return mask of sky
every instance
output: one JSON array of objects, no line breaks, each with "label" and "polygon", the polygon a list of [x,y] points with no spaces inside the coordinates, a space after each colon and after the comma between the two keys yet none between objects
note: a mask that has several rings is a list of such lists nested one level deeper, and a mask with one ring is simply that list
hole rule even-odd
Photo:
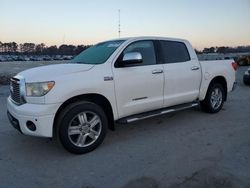
[{"label": "sky", "polygon": [[182,38],[189,40],[195,48],[200,49],[212,46],[227,46],[250,45],[250,0],[0,0],[0,41],[5,42],[10,42],[14,41],[18,43],[28,42],[39,43],[44,43],[48,45],[75,44],[73,45],[83,44],[87,45],[110,39],[118,38],[118,10],[121,10],[120,18],[121,22],[121,37],[146,36],[158,36]]}]

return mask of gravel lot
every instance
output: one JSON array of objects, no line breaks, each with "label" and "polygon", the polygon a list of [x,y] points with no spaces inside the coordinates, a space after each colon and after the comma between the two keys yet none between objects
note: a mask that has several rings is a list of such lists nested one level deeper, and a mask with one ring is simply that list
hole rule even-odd
[{"label": "gravel lot", "polygon": [[238,72],[238,88],[230,95],[221,112],[213,115],[201,112],[197,108],[165,116],[158,117],[126,125],[117,125],[116,131],[108,133],[105,141],[96,151],[83,155],[73,155],[67,152],[53,140],[22,135],[12,128],[6,117],[6,98],[8,94],[8,86],[0,86],[0,173],[1,187],[49,187],[112,188],[145,188],[149,187],[176,188],[250,188],[250,126],[249,122],[250,106],[250,88],[242,84],[242,74],[247,67],[241,67]]}]

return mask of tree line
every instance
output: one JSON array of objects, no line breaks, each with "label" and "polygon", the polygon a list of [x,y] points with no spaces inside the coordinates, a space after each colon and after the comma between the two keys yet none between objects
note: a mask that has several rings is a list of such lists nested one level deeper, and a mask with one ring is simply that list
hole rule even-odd
[{"label": "tree line", "polygon": [[71,55],[73,56],[78,54],[89,47],[91,46],[89,45],[69,45],[63,44],[57,47],[56,45],[48,46],[47,46],[43,43],[39,44],[31,43],[25,43],[17,44],[16,42],[12,42],[2,43],[0,40],[0,54],[15,54],[34,55]]},{"label": "tree line", "polygon": [[[56,45],[48,46],[47,46],[43,43],[39,44],[31,43],[24,43],[18,44],[15,42],[2,43],[0,40],[0,54],[11,54],[40,55],[71,55],[73,56],[78,54],[84,50],[91,46],[92,45],[76,45],[78,46],[73,45],[69,45],[63,44],[58,47]],[[215,47],[205,48],[204,49],[200,51],[196,49],[195,50],[197,54],[206,53],[233,53],[250,52],[250,46],[244,46],[232,47],[223,46],[219,47]]]},{"label": "tree line", "polygon": [[224,53],[222,54],[229,53],[239,53],[250,52],[250,46],[240,46],[234,47],[222,46],[220,47],[215,47],[205,48],[201,51],[197,50],[196,48],[195,52],[199,54],[204,53]]}]

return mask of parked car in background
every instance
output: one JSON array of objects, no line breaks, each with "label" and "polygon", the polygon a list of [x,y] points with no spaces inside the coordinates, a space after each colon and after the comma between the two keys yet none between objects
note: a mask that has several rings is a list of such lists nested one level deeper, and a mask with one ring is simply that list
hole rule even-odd
[{"label": "parked car in background", "polygon": [[3,62],[4,60],[4,56],[3,58],[0,54],[0,62]]},{"label": "parked car in background", "polygon": [[250,55],[246,56],[243,56],[237,59],[237,62],[239,66],[249,66],[250,64]]},{"label": "parked car in background", "polygon": [[48,55],[45,55],[41,57],[42,60],[47,61],[52,61],[53,59],[54,58]]},{"label": "parked car in background", "polygon": [[55,55],[53,58],[53,60],[63,60],[63,57],[60,55]]},{"label": "parked car in background", "polygon": [[250,85],[250,69],[249,67],[247,71],[246,70],[243,77],[243,81],[245,83],[243,84]]},{"label": "parked car in background", "polygon": [[63,60],[69,60],[73,59],[73,56],[63,56]]},{"label": "parked car in background", "polygon": [[69,60],[73,59],[73,56],[69,55],[52,55],[54,56],[46,55],[24,55],[20,54],[18,55],[0,55],[0,62],[4,62],[17,61],[46,61],[61,60],[59,61],[65,60]]}]

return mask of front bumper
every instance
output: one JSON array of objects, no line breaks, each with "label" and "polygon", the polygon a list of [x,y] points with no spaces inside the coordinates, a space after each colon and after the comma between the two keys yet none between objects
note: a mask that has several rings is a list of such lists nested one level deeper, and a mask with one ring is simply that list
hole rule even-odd
[{"label": "front bumper", "polygon": [[[15,105],[9,97],[7,100],[7,111],[8,117],[12,125],[22,133],[28,135],[44,137],[52,137],[53,135],[53,127],[54,119],[56,112],[60,106],[62,104],[29,104],[27,103],[19,106]],[[29,121],[33,122],[36,126],[36,130],[30,130],[27,126],[27,122],[30,122]]]}]

